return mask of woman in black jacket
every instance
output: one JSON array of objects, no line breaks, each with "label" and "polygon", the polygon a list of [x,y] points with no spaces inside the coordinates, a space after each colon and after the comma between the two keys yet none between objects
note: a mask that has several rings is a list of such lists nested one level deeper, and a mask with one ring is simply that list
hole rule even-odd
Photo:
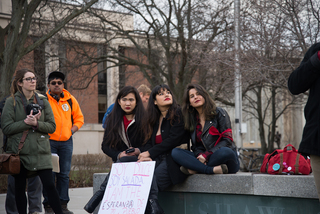
[{"label": "woman in black jacket", "polygon": [[[145,111],[138,91],[133,86],[125,86],[119,93],[116,98],[114,107],[107,119],[106,123],[106,127],[102,144],[102,149],[105,154],[112,158],[113,162],[130,162],[137,161],[138,156],[142,150],[146,133],[146,125],[144,117]],[[102,199],[109,178],[109,174],[101,185],[99,189],[91,198],[84,208],[88,213],[92,213]],[[127,153],[128,148],[132,152]]]},{"label": "woman in black jacket", "polygon": [[225,110],[216,106],[214,102],[210,97],[206,90],[201,86],[197,84],[189,84],[184,94],[183,112],[185,119],[185,128],[191,133],[192,149],[193,152],[176,148],[172,152],[172,158],[179,164],[183,166],[179,169],[186,174],[193,174],[198,173],[209,174],[236,173],[239,169],[239,164],[235,142],[233,142],[230,118]]},{"label": "woman in black jacket", "polygon": [[316,185],[319,199],[320,201],[320,117],[320,101],[319,97],[320,89],[320,43],[315,43],[309,48],[304,57],[298,68],[295,69],[290,75],[288,81],[288,87],[290,92],[294,95],[296,95],[308,92],[308,100],[305,106],[304,111],[306,122],[303,130],[303,134],[301,142],[298,151],[304,155],[310,155],[311,164]]},{"label": "woman in black jacket", "polygon": [[[173,161],[171,154],[172,149],[184,143],[188,143],[190,139],[188,133],[184,128],[184,123],[182,114],[180,108],[172,94],[170,89],[166,84],[155,86],[152,91],[149,99],[148,108],[148,119],[149,129],[148,138],[150,138],[146,146],[147,151],[140,154],[139,157],[139,161],[149,161],[153,160],[156,161],[156,166],[154,174],[159,190],[162,191],[171,185],[179,183],[185,180],[186,176],[179,170],[180,166]],[[151,212],[152,213],[163,213],[162,209],[160,208]],[[154,203],[157,203],[156,198]]]}]

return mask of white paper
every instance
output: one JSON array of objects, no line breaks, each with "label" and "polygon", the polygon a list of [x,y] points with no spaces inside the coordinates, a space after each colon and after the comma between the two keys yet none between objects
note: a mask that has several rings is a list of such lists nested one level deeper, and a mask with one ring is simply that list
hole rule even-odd
[{"label": "white paper", "polygon": [[99,209],[99,214],[144,214],[149,195],[151,185],[155,166],[155,161],[151,161],[149,162],[136,162],[116,163],[112,164],[110,175],[105,193]]},{"label": "white paper", "polygon": [[53,168],[52,171],[58,173],[60,172],[59,161],[59,156],[57,154],[53,153],[52,154],[52,164]]}]

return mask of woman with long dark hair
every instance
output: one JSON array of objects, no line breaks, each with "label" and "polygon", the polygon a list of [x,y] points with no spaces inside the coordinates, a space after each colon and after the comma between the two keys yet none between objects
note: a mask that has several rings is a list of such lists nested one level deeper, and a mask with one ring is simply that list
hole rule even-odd
[{"label": "woman with long dark hair", "polygon": [[237,151],[235,143],[233,142],[230,118],[225,110],[216,106],[216,105],[206,90],[201,85],[195,84],[189,84],[184,93],[182,110],[185,118],[185,128],[191,133],[192,148],[191,146],[193,152],[177,148],[173,149],[172,154],[173,159],[179,164],[182,165],[181,171],[186,174],[193,174],[198,173],[209,174],[236,173],[239,169],[239,163],[237,155]]},{"label": "woman with long dark hair", "polygon": [[[38,175],[42,181],[43,187],[48,193],[48,197],[49,203],[55,213],[62,214],[62,210],[59,197],[53,181],[52,172],[51,152],[48,133],[54,133],[56,126],[52,110],[45,96],[35,93],[36,88],[37,78],[34,72],[26,69],[22,69],[17,71],[11,86],[11,97],[7,98],[1,117],[1,126],[4,134],[8,136],[6,153],[18,153],[20,138],[25,137],[23,146],[19,153],[21,162],[20,173],[14,176],[15,180],[15,199],[19,214],[27,214],[27,200],[25,192],[27,177]],[[36,108],[34,103],[38,103],[38,105],[42,105],[42,109]],[[30,113],[27,109],[31,109]],[[30,108],[32,103],[33,108]]]},{"label": "woman with long dark hair", "polygon": [[[106,125],[102,145],[102,149],[105,154],[112,158],[113,162],[133,162],[138,160],[138,156],[143,149],[146,133],[145,111],[138,90],[131,86],[126,86],[120,90],[116,98],[113,109],[106,119]],[[88,213],[92,213],[102,199],[104,194],[109,177],[109,173],[105,180],[101,185],[99,189],[91,198],[84,208]],[[131,152],[127,153],[127,149],[131,149]]]},{"label": "woman with long dark hair", "polygon": [[[162,191],[171,185],[177,184],[185,180],[186,176],[179,170],[180,166],[173,161],[171,154],[172,149],[185,143],[188,143],[190,138],[184,127],[183,117],[180,108],[171,92],[170,88],[167,85],[164,84],[154,87],[149,98],[148,109],[148,124],[150,129],[147,138],[149,138],[146,148],[147,150],[139,155],[139,161],[149,161],[153,160],[156,161],[156,166],[154,174],[159,190]],[[157,205],[153,207],[146,207],[148,212],[148,208],[153,209],[150,213],[163,213],[162,209],[158,203],[157,198],[154,198],[153,203]]]}]

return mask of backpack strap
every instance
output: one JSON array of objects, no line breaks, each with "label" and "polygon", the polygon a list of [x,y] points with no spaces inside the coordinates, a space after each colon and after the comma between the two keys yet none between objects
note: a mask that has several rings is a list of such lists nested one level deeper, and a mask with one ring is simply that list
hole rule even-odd
[{"label": "backpack strap", "polygon": [[297,153],[296,160],[296,162],[294,166],[295,168],[295,174],[298,174],[299,172],[299,163],[300,155],[301,154]]},{"label": "backpack strap", "polygon": [[43,110],[44,108],[44,103],[42,99],[40,99],[37,93],[35,93],[34,102],[39,104],[40,105]]},{"label": "backpack strap", "polygon": [[72,124],[73,126],[74,122],[72,114],[72,99],[71,98],[67,100],[68,103],[71,109],[71,118]]}]

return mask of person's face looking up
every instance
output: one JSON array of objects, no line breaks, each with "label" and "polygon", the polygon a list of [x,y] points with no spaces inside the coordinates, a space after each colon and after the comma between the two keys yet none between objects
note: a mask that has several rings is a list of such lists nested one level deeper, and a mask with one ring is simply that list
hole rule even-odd
[{"label": "person's face looking up", "polygon": [[123,111],[127,114],[129,114],[133,111],[136,106],[136,99],[134,93],[129,93],[129,94],[119,99],[118,102]]},{"label": "person's face looking up", "polygon": [[171,92],[166,89],[161,89],[160,93],[157,94],[155,98],[155,105],[158,105],[158,107],[162,107],[172,105],[173,101]]}]

